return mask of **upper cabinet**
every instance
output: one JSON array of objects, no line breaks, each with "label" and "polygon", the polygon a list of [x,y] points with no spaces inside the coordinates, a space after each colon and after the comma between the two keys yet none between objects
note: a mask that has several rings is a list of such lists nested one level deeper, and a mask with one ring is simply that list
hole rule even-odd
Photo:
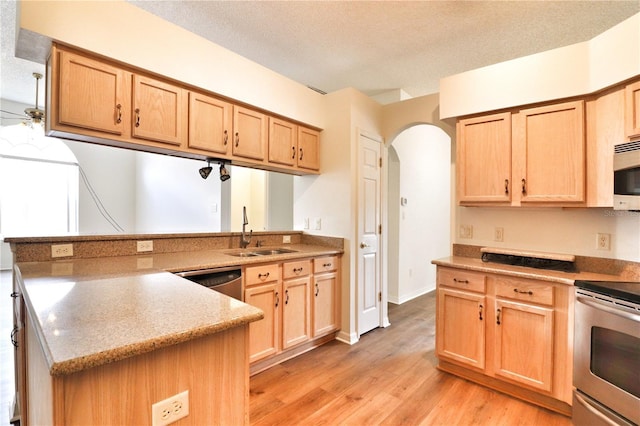
[{"label": "upper cabinet", "polygon": [[458,196],[461,203],[474,202],[509,203],[511,198],[511,113],[503,113],[460,120],[457,125],[457,158]]},{"label": "upper cabinet", "polygon": [[132,138],[161,142],[180,146],[187,133],[186,126],[187,119],[186,94],[182,88],[148,77],[134,74],[133,77]]},{"label": "upper cabinet", "polygon": [[514,115],[514,158],[514,187],[520,194],[521,203],[566,203],[583,202],[585,198],[585,144],[584,101],[577,101],[522,110]]},{"label": "upper cabinet", "polygon": [[231,140],[233,106],[229,103],[211,96],[191,91],[189,94],[189,126],[188,147],[194,149],[225,155],[229,152],[228,148]]},{"label": "upper cabinet", "polygon": [[626,135],[629,140],[640,138],[640,81],[629,84],[625,87],[625,125]]},{"label": "upper cabinet", "polygon": [[53,124],[67,126],[121,136],[128,130],[130,121],[130,74],[117,67],[70,52],[60,51],[54,62],[57,66],[57,78],[52,86],[53,91],[46,118],[53,119]]},{"label": "upper cabinet", "polygon": [[319,132],[286,119],[271,117],[269,113],[225,99],[212,93],[161,77],[72,48],[54,43],[47,64],[47,104],[46,129],[47,135],[196,159],[224,160],[228,163],[298,175],[319,173]]}]

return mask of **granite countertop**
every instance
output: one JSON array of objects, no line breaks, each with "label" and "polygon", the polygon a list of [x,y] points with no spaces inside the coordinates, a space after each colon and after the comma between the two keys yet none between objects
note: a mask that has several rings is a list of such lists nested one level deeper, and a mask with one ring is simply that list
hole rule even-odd
[{"label": "granite countertop", "polygon": [[449,267],[489,273],[497,273],[522,278],[534,279],[569,285],[574,285],[575,280],[594,280],[617,281],[624,281],[624,279],[618,276],[591,272],[566,272],[550,270],[537,269],[529,267],[517,266],[488,262],[484,262],[478,258],[458,256],[451,256],[434,260],[433,259],[432,263],[439,266]]},{"label": "granite countertop", "polygon": [[264,313],[259,309],[177,276],[173,272],[229,266],[239,266],[342,253],[342,250],[329,247],[299,244],[285,246],[297,252],[265,256],[239,257],[228,254],[242,250],[237,249],[215,250],[77,259],[36,262],[21,262],[16,264],[16,278],[24,297],[26,308],[41,343],[51,375],[65,375],[147,352],[259,320]]}]

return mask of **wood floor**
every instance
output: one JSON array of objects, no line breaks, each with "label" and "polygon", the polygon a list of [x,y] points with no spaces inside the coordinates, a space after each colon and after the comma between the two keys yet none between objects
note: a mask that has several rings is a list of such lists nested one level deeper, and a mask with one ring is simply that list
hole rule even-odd
[{"label": "wood floor", "polygon": [[572,425],[569,418],[515,399],[437,370],[435,354],[435,295],[431,293],[401,305],[390,305],[389,312],[391,326],[384,329],[377,329],[361,337],[360,341],[352,346],[337,342],[331,342],[315,350],[252,377],[250,381],[250,418],[252,426],[267,425],[543,425]]}]

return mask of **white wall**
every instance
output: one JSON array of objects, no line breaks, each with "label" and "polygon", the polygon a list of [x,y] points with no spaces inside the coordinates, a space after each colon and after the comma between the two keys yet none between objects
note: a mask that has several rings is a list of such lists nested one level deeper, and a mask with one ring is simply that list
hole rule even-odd
[{"label": "white wall", "polygon": [[136,165],[135,169],[136,173],[135,181],[136,195],[134,204],[136,209],[136,232],[143,233],[217,232],[221,230],[221,182],[218,176],[218,172],[215,168],[206,181],[199,176],[198,169],[206,165],[205,162],[149,153],[135,152]]},{"label": "white wall", "polygon": [[531,55],[446,77],[440,80],[441,118],[456,117],[488,111],[592,93],[631,78],[640,74],[640,14],[636,14],[619,24],[589,41]]},{"label": "white wall", "polygon": [[[406,205],[400,207],[399,222],[399,243],[398,286],[396,303],[401,303],[419,296],[435,289],[436,277],[436,269],[431,260],[449,255],[451,244],[450,233],[451,219],[450,198],[451,178],[451,142],[449,137],[444,131],[433,125],[417,125],[403,131],[392,142],[400,161],[400,192],[399,196],[407,200]],[[400,201],[391,199],[390,206]]]}]

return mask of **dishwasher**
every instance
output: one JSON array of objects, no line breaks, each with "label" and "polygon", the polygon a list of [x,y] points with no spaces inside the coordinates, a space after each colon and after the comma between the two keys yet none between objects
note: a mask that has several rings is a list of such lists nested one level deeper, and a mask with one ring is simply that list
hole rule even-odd
[{"label": "dishwasher", "polygon": [[181,277],[241,301],[243,301],[243,296],[241,275],[241,269],[238,267],[226,267],[224,268],[216,268],[181,272],[176,274]]}]

